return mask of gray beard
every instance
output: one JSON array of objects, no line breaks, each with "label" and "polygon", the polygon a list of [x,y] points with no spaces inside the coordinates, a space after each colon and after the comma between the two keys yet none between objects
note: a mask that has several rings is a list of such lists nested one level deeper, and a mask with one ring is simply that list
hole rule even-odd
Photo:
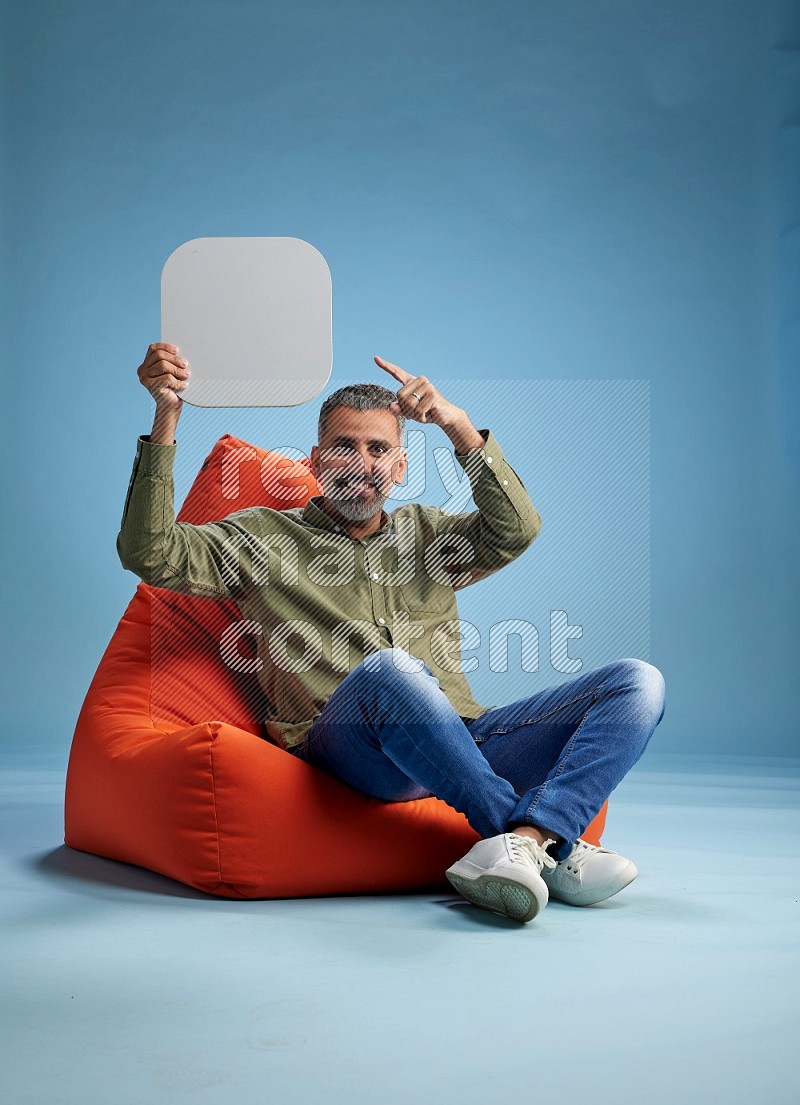
[{"label": "gray beard", "polygon": [[388,496],[382,496],[377,490],[373,500],[345,499],[330,499],[337,511],[346,519],[350,521],[365,521],[381,511]]},{"label": "gray beard", "polygon": [[352,487],[336,486],[335,480],[331,480],[331,486],[324,487],[325,497],[346,520],[357,522],[366,521],[381,511],[394,485],[390,486],[384,495],[376,483],[370,484],[373,495],[370,499],[363,499],[354,495]]}]

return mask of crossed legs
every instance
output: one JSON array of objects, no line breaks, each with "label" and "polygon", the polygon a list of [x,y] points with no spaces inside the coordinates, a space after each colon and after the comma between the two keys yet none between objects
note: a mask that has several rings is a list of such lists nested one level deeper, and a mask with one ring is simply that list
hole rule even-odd
[{"label": "crossed legs", "polygon": [[642,754],[664,712],[664,680],[658,668],[639,660],[625,658],[505,706],[493,706],[475,721],[463,722],[428,667],[400,648],[386,648],[370,655],[339,684],[295,754],[364,792],[387,801],[405,801],[435,795],[463,813],[478,834],[485,838],[512,831],[543,841],[549,837],[557,842],[549,850],[558,861],[564,859],[609,795]]}]

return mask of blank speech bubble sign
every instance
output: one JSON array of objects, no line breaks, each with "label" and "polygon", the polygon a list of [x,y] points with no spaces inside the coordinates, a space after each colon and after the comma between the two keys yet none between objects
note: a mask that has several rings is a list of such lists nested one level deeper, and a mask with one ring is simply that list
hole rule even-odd
[{"label": "blank speech bubble sign", "polygon": [[263,407],[299,405],[319,395],[331,375],[332,362],[331,272],[321,252],[304,240],[292,237],[195,238],[182,244],[167,258],[161,277],[162,341],[175,344],[190,363],[191,377],[180,397],[188,403],[202,407]]}]

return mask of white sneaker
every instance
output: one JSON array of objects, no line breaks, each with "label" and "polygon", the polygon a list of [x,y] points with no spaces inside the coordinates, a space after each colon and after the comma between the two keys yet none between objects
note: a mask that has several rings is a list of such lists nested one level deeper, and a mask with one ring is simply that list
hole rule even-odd
[{"label": "white sneaker", "polygon": [[459,893],[476,906],[502,914],[521,921],[531,921],[546,905],[549,898],[548,890],[541,873],[543,867],[556,868],[556,860],[546,852],[547,846],[556,841],[548,839],[543,846],[531,837],[510,832],[478,841],[465,856],[446,871],[446,877]]},{"label": "white sneaker", "polygon": [[578,838],[569,856],[551,869],[542,872],[542,877],[548,888],[551,897],[576,906],[591,905],[607,899],[621,890],[637,877],[639,871],[632,862],[619,854],[602,847],[596,846]]}]

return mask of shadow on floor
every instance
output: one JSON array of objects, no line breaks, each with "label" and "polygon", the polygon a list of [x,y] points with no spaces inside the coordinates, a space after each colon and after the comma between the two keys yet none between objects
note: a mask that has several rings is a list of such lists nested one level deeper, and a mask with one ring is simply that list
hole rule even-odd
[{"label": "shadow on floor", "polygon": [[218,897],[188,886],[144,868],[78,851],[65,845],[28,860],[29,868],[45,877],[59,881],[67,880],[73,882],[147,894],[212,901],[220,901]]},{"label": "shadow on floor", "polygon": [[[305,898],[238,898],[211,894],[186,885],[145,868],[75,850],[65,844],[47,852],[28,857],[22,864],[26,869],[57,885],[71,884],[72,888],[81,888],[92,896],[115,897],[131,894],[200,901],[229,905],[233,904],[239,909],[251,905],[275,902],[305,902],[313,899]],[[503,924],[518,925],[505,918],[476,909],[453,892],[451,896],[440,886],[413,891],[384,891],[373,894],[353,894],[313,895],[315,900],[411,898],[418,897],[428,900],[434,895],[439,904],[448,907],[467,907],[467,912]]]}]

